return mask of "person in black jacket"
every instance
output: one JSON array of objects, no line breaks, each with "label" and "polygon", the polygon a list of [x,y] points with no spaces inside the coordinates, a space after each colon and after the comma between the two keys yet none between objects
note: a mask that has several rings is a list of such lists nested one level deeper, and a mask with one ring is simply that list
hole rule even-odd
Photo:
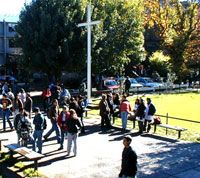
[{"label": "person in black jacket", "polygon": [[71,151],[72,141],[73,141],[74,146],[73,150],[74,154],[75,157],[77,153],[77,144],[78,130],[82,129],[81,128],[81,123],[74,109],[71,109],[69,110],[70,114],[69,118],[67,120],[66,124],[68,129],[68,133],[67,137],[68,139],[67,152],[67,156],[69,155]]},{"label": "person in black jacket", "polygon": [[125,87],[125,92],[127,95],[128,97],[129,95],[129,90],[131,86],[131,82],[129,77],[128,75],[124,83]]},{"label": "person in black jacket", "polygon": [[139,105],[137,109],[135,114],[136,116],[136,120],[138,120],[139,129],[139,133],[141,133],[142,135],[143,131],[143,126],[145,114],[145,111],[146,107],[145,107],[143,99],[140,99],[139,101]]},{"label": "person in black jacket", "polygon": [[122,178],[135,178],[137,171],[137,155],[135,151],[134,151],[130,145],[132,140],[131,136],[128,135],[124,137],[123,141],[124,149],[122,153],[122,159],[121,170],[119,174],[119,177]]},{"label": "person in black jacket", "polygon": [[[150,124],[153,118],[154,113],[155,115],[156,109],[154,105],[153,105],[150,98],[147,98],[147,105],[145,113],[145,114],[144,129],[142,130],[149,132],[151,128],[151,124]],[[148,123],[148,127],[147,127],[147,123]],[[146,131],[146,126],[147,128],[147,129]]]},{"label": "person in black jacket", "polygon": [[26,97],[26,101],[24,107],[24,108],[26,111],[27,113],[28,111],[29,117],[31,120],[32,113],[32,109],[33,103],[30,93],[27,93]]},{"label": "person in black jacket", "polygon": [[103,93],[102,98],[99,104],[99,105],[101,120],[101,126],[102,130],[104,127],[104,123],[106,123],[106,127],[108,131],[111,127],[110,121],[109,117],[110,111],[106,98],[106,94],[105,96]]},{"label": "person in black jacket", "polygon": [[79,118],[80,116],[82,126],[81,131],[81,133],[85,133],[85,129],[83,119],[83,114],[85,111],[85,107],[84,103],[83,98],[82,96],[78,96],[78,107],[77,114]]}]

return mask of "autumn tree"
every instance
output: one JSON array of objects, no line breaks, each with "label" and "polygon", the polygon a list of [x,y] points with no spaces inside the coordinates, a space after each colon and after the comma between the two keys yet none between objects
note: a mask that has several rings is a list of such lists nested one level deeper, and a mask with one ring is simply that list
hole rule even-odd
[{"label": "autumn tree", "polygon": [[154,30],[157,37],[161,39],[161,45],[163,50],[167,52],[171,59],[170,61],[172,65],[172,71],[174,71],[179,79],[179,80],[183,78],[188,72],[188,67],[187,65],[190,60],[195,60],[199,55],[199,51],[197,47],[199,44],[200,37],[199,28],[199,20],[198,13],[199,4],[196,2],[188,2],[186,6],[184,6],[177,0],[167,0],[169,1],[163,0],[162,2],[159,0],[144,0],[145,6],[146,25]]},{"label": "autumn tree", "polygon": [[160,75],[162,77],[166,77],[168,72],[169,72],[170,68],[170,62],[169,64],[170,58],[170,57],[166,55],[163,54],[163,51],[157,51],[155,52],[150,56],[149,61],[150,59],[150,64],[153,71],[157,71]]}]

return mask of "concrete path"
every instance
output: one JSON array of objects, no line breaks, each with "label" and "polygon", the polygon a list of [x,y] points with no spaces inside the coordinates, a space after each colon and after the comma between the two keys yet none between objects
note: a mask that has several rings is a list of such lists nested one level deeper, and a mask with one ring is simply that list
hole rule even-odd
[{"label": "concrete path", "polygon": [[[99,128],[99,120],[91,119],[85,119],[86,127],[86,133],[78,138],[78,152],[76,157],[66,155],[67,139],[65,142],[65,146],[64,150],[58,151],[59,145],[53,137],[48,141],[43,143],[43,153],[47,156],[39,162],[39,172],[50,178],[117,178],[120,169],[121,159],[121,155],[123,148],[122,141],[124,134],[129,134],[133,137],[132,146],[136,151],[138,156],[138,171],[137,178],[162,178],[166,177],[175,178],[196,178],[200,177],[200,144],[188,142],[151,134],[138,135],[136,129],[129,132],[122,132],[120,128],[115,128],[108,132],[102,132]],[[15,131],[11,132],[0,133],[0,138],[9,138],[9,142],[5,142],[6,144],[11,143],[15,143],[17,139],[16,136]],[[25,163],[32,166],[32,161],[26,161]],[[50,123],[45,131],[46,133],[50,127]],[[2,128],[2,121],[0,121],[0,128]]]}]

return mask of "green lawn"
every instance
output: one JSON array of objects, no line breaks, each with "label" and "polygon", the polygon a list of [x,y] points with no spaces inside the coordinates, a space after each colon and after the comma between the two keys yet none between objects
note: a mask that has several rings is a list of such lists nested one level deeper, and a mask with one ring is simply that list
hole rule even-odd
[{"label": "green lawn", "polygon": [[[200,93],[188,93],[180,94],[182,93],[178,94],[171,94],[151,95],[147,95],[143,97],[142,97],[145,101],[146,103],[146,98],[149,97],[152,99],[152,103],[156,106],[156,114],[162,115],[166,116],[167,112],[169,116],[191,120],[198,121],[200,122],[200,97]],[[169,124],[186,128],[189,130],[182,132],[182,134],[181,139],[193,141],[198,142],[198,138],[200,137],[200,123],[199,124],[182,121],[171,119],[170,118],[168,124]],[[101,117],[98,117],[99,111],[97,110],[93,110],[88,113],[94,116],[91,117],[95,117],[99,118]],[[132,96],[127,99],[131,102],[131,106],[133,109],[135,98],[136,100],[137,96]],[[159,128],[157,132],[159,134],[164,135],[165,133],[165,129],[161,128]],[[169,135],[176,136],[177,136],[177,132],[175,131],[169,130]],[[116,123],[117,125],[121,125],[121,120],[117,119]],[[163,117],[161,119],[163,123],[165,123],[167,118]],[[129,121],[128,125],[131,129],[132,123]],[[97,104],[99,101],[94,102]]]}]

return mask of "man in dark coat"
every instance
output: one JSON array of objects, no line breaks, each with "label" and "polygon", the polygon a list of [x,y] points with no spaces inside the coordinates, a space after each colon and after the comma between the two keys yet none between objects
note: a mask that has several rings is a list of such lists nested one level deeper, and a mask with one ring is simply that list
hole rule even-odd
[{"label": "man in dark coat", "polygon": [[60,131],[58,125],[57,121],[59,114],[59,108],[58,101],[59,100],[55,99],[53,100],[53,104],[50,108],[48,114],[48,118],[50,119],[52,126],[52,127],[44,136],[45,141],[47,141],[49,136],[55,131],[56,132],[57,142],[60,143],[61,139]]},{"label": "man in dark coat", "polygon": [[29,92],[28,94],[27,92],[27,96],[24,108],[26,111],[27,113],[28,111],[29,117],[31,120],[32,109],[33,103],[32,99]]},{"label": "man in dark coat", "polygon": [[127,77],[124,83],[125,87],[125,92],[127,95],[128,97],[129,95],[129,90],[131,86],[131,82],[128,76]]},{"label": "man in dark coat", "polygon": [[122,153],[122,159],[121,170],[119,174],[119,177],[122,178],[134,178],[136,177],[137,169],[137,155],[135,151],[134,151],[130,145],[132,140],[131,136],[128,135],[124,137],[123,141],[124,149]]},{"label": "man in dark coat", "polygon": [[101,119],[101,128],[105,127],[104,126],[104,123],[106,123],[107,130],[108,128],[109,130],[111,126],[109,118],[110,110],[108,104],[106,100],[106,95],[102,95],[102,99],[99,104],[100,113]]}]

